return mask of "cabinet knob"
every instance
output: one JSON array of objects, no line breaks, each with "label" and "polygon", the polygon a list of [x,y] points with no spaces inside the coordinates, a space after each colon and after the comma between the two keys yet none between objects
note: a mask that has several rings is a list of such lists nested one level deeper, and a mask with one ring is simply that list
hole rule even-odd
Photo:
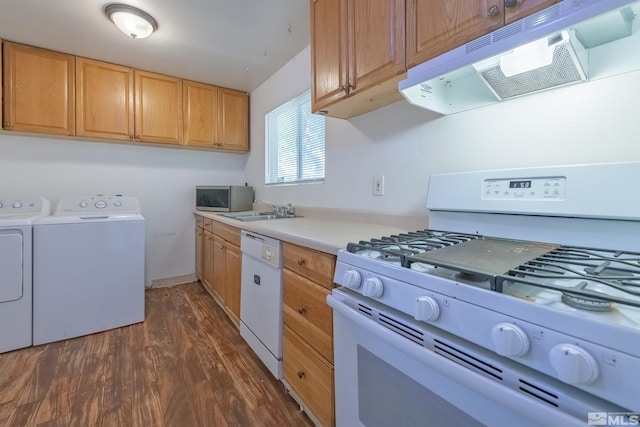
[{"label": "cabinet knob", "polygon": [[299,314],[304,315],[306,311],[307,310],[303,307],[298,307],[297,311],[298,311]]},{"label": "cabinet knob", "polygon": [[499,11],[499,9],[497,5],[493,5],[489,7],[487,12],[488,16],[492,16],[496,15]]},{"label": "cabinet knob", "polygon": [[301,258],[300,257],[297,261],[298,265],[303,266],[305,264],[305,260]]},{"label": "cabinet knob", "polygon": [[3,122],[3,126],[6,127],[11,127],[11,123],[9,122]]},{"label": "cabinet knob", "polygon": [[504,6],[508,8],[516,6],[518,2],[517,0],[504,0]]},{"label": "cabinet knob", "polygon": [[303,379],[305,377],[305,373],[302,371],[298,371],[297,374],[298,378]]}]

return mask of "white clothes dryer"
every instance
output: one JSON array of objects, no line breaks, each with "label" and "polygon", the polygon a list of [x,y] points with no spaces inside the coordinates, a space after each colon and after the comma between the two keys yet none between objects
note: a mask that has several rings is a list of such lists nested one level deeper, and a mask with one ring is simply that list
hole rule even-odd
[{"label": "white clothes dryer", "polygon": [[33,344],[37,345],[90,334],[144,321],[145,255],[145,220],[141,213],[139,202],[134,196],[99,196],[69,197],[60,201],[53,215],[37,222],[34,227],[34,265]]},{"label": "white clothes dryer", "polygon": [[32,342],[32,271],[33,223],[39,219],[50,214],[50,203],[47,199],[40,197],[10,198],[0,196],[0,353],[31,346]]}]

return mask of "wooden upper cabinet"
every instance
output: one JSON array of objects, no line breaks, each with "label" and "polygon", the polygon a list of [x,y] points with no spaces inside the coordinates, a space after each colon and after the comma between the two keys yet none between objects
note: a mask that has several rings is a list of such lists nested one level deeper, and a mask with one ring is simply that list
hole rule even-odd
[{"label": "wooden upper cabinet", "polygon": [[218,88],[214,86],[204,84],[190,81],[184,81],[183,85],[184,103],[184,145],[191,146],[213,148],[218,139],[218,122],[217,118],[218,100]]},{"label": "wooden upper cabinet", "polygon": [[247,151],[249,148],[249,126],[248,122],[249,114],[249,99],[247,93],[230,89],[218,88],[218,122],[219,138],[217,147],[228,150],[239,151]]},{"label": "wooden upper cabinet", "polygon": [[[504,25],[503,6],[503,0],[407,0],[407,64],[408,68],[463,45]],[[493,14],[489,10],[493,5],[497,8]]]},{"label": "wooden upper cabinet", "polygon": [[407,30],[407,68],[412,67],[483,36],[505,25],[557,3],[562,0],[518,0],[512,7],[505,7],[505,0],[407,0],[406,26]]},{"label": "wooden upper cabinet", "polygon": [[405,72],[405,0],[396,1],[382,0],[350,0],[348,3],[349,35],[349,96],[351,96]]},{"label": "wooden upper cabinet", "polygon": [[139,141],[167,144],[182,144],[183,136],[182,79],[149,72],[135,70],[135,139]]},{"label": "wooden upper cabinet", "polygon": [[4,42],[3,93],[3,128],[11,130],[66,135],[73,135],[75,130],[74,100],[75,70],[75,56],[9,42]]},{"label": "wooden upper cabinet", "polygon": [[518,0],[512,7],[505,7],[505,24],[508,24],[523,18],[562,1],[563,0]]},{"label": "wooden upper cabinet", "polygon": [[396,83],[405,72],[405,0],[312,0],[311,5],[312,107],[313,112],[325,111],[332,116],[347,118],[370,111],[401,99]]},{"label": "wooden upper cabinet", "polygon": [[348,38],[347,0],[311,0],[311,50],[312,84],[312,111],[317,111],[347,96],[348,72]]},{"label": "wooden upper cabinet", "polygon": [[130,68],[84,58],[76,57],[76,135],[81,136],[125,140],[133,140],[134,136],[134,71]]},{"label": "wooden upper cabinet", "polygon": [[195,82],[185,81],[183,87],[185,101],[184,114],[185,119],[184,138],[184,145],[235,151],[248,151],[249,147],[248,136],[248,95],[244,92],[232,90]]}]

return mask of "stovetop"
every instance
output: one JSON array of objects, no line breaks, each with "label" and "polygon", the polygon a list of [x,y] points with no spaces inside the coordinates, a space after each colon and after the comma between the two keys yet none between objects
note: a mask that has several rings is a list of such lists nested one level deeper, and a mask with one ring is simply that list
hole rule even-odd
[{"label": "stovetop", "polygon": [[[386,264],[405,267],[425,274],[440,275],[449,275],[459,283],[486,288],[532,302],[570,311],[585,311],[599,313],[618,313],[622,310],[631,310],[631,315],[609,316],[640,329],[640,287],[640,253],[596,248],[565,246],[552,243],[496,238],[485,236],[428,229],[348,244],[347,251],[369,259],[383,271]],[[627,317],[636,319],[630,322],[624,321]]]}]

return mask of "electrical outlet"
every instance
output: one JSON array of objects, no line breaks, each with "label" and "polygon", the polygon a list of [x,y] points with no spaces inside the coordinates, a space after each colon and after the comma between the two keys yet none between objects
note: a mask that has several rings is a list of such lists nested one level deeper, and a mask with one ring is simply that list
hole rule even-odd
[{"label": "electrical outlet", "polygon": [[374,176],[373,181],[373,195],[376,196],[383,196],[384,194],[384,175],[377,175],[379,176]]}]

